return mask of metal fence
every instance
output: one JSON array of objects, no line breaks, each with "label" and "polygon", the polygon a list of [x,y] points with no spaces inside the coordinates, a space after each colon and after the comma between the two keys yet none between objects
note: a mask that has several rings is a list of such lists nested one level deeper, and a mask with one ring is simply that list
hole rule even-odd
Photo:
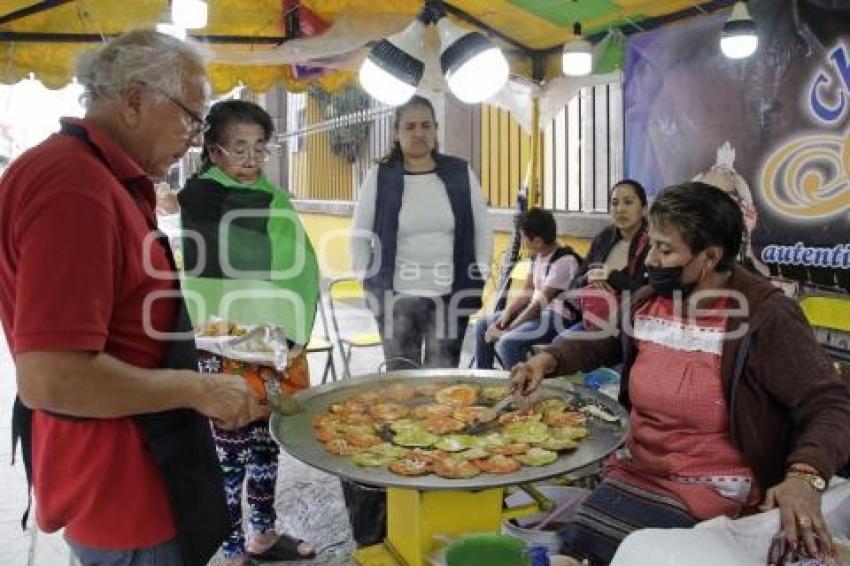
[{"label": "metal fence", "polygon": [[608,193],[611,185],[623,177],[623,109],[621,83],[610,83],[581,89],[578,93],[545,128],[543,147],[543,170],[544,204],[548,209],[573,212],[608,212]]},{"label": "metal fence", "polygon": [[[354,201],[366,173],[391,147],[393,109],[369,99],[360,91],[349,89],[340,93],[318,96],[304,93],[287,95],[285,124],[276,140],[287,154],[283,176],[295,198],[314,200]],[[610,83],[581,89],[578,93],[545,128],[542,134],[541,174],[544,206],[554,211],[601,213],[608,212],[608,192],[611,185],[623,176],[623,112],[621,83]],[[523,131],[507,111],[484,105],[475,108],[471,163],[478,174],[488,205],[494,208],[512,208],[524,179],[531,156],[531,137]]]},{"label": "metal fence", "polygon": [[479,175],[485,198],[491,208],[511,208],[515,206],[517,195],[525,178],[527,168],[531,158],[531,136],[525,133],[507,110],[481,104],[477,110],[480,114],[480,168]]},{"label": "metal fence", "polygon": [[348,112],[336,112],[341,108],[349,108],[355,105],[344,99],[361,95],[344,90],[323,100],[305,93],[287,95],[287,126],[276,140],[288,154],[288,185],[295,198],[317,200],[351,201],[356,199],[357,191],[366,173],[375,161],[387,151],[391,142],[392,109],[370,101],[365,107]]}]

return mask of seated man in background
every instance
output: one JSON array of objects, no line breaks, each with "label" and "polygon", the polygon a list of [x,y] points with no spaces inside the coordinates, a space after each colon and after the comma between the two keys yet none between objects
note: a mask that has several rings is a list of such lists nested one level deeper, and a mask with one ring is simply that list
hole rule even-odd
[{"label": "seated man in background", "polygon": [[570,284],[578,269],[582,259],[571,247],[559,245],[556,239],[556,224],[551,212],[533,207],[523,217],[520,224],[522,246],[532,254],[532,268],[518,294],[503,311],[497,312],[479,321],[475,329],[475,353],[476,367],[482,369],[492,369],[495,355],[506,370],[525,359],[532,345],[548,343],[561,331],[573,324],[577,318],[575,309],[559,296]]}]

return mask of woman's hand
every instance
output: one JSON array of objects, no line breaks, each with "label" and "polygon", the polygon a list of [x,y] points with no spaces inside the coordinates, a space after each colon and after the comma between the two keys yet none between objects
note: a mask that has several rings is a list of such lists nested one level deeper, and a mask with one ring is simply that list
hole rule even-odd
[{"label": "woman's hand", "polygon": [[527,396],[537,389],[545,376],[555,370],[556,360],[551,354],[545,352],[534,356],[526,362],[521,362],[515,365],[511,370],[510,378],[512,391],[523,396]]},{"label": "woman's hand", "polygon": [[587,282],[593,284],[606,282],[610,274],[609,268],[603,263],[591,263],[587,272]]},{"label": "woman's hand", "polygon": [[792,475],[788,475],[783,482],[768,490],[764,502],[759,508],[764,511],[779,507],[782,524],[786,537],[795,550],[801,538],[811,556],[818,557],[823,551],[833,556],[835,551],[832,543],[832,539],[821,512],[821,494],[814,489],[805,478]]},{"label": "woman's hand", "polygon": [[500,325],[500,321],[497,321],[489,326],[485,333],[484,338],[486,343],[491,344],[497,342],[504,332],[504,331]]}]

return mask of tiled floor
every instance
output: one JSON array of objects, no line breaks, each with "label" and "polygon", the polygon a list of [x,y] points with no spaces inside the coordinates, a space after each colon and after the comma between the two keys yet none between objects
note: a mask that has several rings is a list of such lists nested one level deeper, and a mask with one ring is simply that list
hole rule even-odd
[{"label": "tiled floor", "polygon": [[[312,541],[319,550],[319,557],[309,563],[330,566],[348,564],[353,545],[337,479],[281,454],[277,505],[280,522],[285,531]],[[22,464],[18,463],[14,467],[0,464],[0,566],[64,566],[70,562],[67,549],[59,534],[36,533],[36,544],[31,545],[33,531],[22,532],[19,520],[26,504],[26,485]],[[15,375],[13,366],[4,340],[0,339],[0,438],[7,439],[0,442],[0,462],[9,462],[11,453],[10,436],[11,409],[15,393]],[[381,348],[355,350],[351,368],[354,375],[375,372],[383,358]],[[341,327],[364,331],[371,321],[349,310],[343,309],[339,314]],[[312,354],[310,361],[313,384],[320,382],[326,354]],[[337,374],[342,377],[342,367],[337,355]]]}]

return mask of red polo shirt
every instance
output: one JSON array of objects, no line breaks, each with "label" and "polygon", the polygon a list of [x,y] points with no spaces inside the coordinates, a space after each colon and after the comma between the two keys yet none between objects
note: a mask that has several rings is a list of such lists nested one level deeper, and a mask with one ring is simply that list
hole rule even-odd
[{"label": "red polo shirt", "polygon": [[[160,366],[166,344],[149,336],[144,327],[145,314],[157,330],[169,331],[177,308],[173,300],[144,301],[151,293],[173,289],[174,281],[153,277],[144,266],[144,244],[154,218],[155,195],[151,181],[123,150],[95,125],[84,120],[68,120],[84,127],[105,160],[101,160],[84,141],[57,133],[16,160],[0,181],[0,317],[11,352],[80,350],[107,353],[130,364],[148,369]],[[132,418],[73,420],[56,418],[36,410],[33,419],[33,475],[37,522],[48,533],[64,527],[70,539],[93,548],[122,550],[155,545],[176,536],[162,478],[144,446],[141,431]],[[163,249],[156,244],[149,246],[152,266],[159,271],[171,270]]]}]

